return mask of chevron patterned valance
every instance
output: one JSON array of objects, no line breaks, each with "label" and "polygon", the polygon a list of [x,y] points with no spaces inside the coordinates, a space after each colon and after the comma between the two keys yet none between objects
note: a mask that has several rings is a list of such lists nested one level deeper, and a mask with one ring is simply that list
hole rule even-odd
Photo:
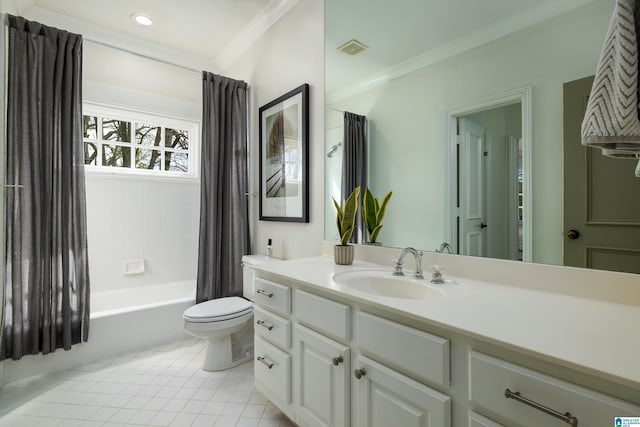
[{"label": "chevron patterned valance", "polygon": [[582,144],[602,149],[604,155],[621,158],[632,158],[640,156],[640,130],[639,59],[638,42],[640,34],[640,0],[616,0],[616,4],[602,51],[582,127]]}]

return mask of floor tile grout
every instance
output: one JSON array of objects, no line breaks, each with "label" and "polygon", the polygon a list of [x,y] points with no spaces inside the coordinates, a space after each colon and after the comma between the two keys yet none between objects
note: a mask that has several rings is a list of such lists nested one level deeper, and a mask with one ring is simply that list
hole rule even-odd
[{"label": "floor tile grout", "polygon": [[251,362],[221,372],[206,372],[199,368],[206,349],[203,341],[191,338],[122,356],[35,378],[9,384],[0,389],[0,426],[141,426],[187,426],[290,427],[295,425],[264,397],[253,385],[253,366]]}]

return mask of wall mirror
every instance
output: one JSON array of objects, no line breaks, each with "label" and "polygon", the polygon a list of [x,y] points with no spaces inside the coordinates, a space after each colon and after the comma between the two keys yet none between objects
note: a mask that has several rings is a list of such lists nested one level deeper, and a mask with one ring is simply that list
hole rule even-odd
[{"label": "wall mirror", "polygon": [[633,177],[637,161],[604,158],[599,151],[582,147],[579,142],[580,124],[614,5],[614,0],[529,1],[525,0],[457,0],[444,2],[364,0],[325,0],[325,240],[337,241],[331,197],[341,198],[344,110],[367,117],[367,184],[378,198],[394,190],[378,240],[385,246],[436,250],[444,241],[452,244],[454,253],[640,273],[640,179]]}]

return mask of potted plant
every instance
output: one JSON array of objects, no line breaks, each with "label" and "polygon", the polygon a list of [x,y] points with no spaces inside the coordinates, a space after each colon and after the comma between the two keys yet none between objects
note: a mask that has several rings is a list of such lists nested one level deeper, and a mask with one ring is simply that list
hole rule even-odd
[{"label": "potted plant", "polygon": [[358,199],[360,191],[360,187],[355,187],[353,191],[341,207],[339,203],[333,198],[333,202],[337,212],[336,223],[341,243],[334,246],[334,260],[337,265],[348,265],[352,264],[354,256],[354,245],[348,245],[355,227],[355,220],[358,207]]},{"label": "potted plant", "polygon": [[392,195],[391,191],[384,196],[380,204],[368,188],[366,188],[364,193],[362,211],[363,221],[369,235],[369,244],[380,244],[375,241],[382,227],[382,221],[386,213],[387,206]]}]

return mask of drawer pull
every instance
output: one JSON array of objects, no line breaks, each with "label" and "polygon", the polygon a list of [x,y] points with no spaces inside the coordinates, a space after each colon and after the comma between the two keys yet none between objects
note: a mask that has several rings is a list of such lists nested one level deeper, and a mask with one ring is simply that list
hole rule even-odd
[{"label": "drawer pull", "polygon": [[265,321],[261,320],[257,320],[257,324],[264,327],[270,331],[274,328],[274,326],[266,323]]},{"label": "drawer pull", "polygon": [[268,369],[272,369],[275,363],[267,361],[267,359],[263,356],[258,356],[257,359],[259,361],[268,367]]},{"label": "drawer pull", "polygon": [[340,356],[335,357],[332,359],[333,365],[337,366],[344,361],[343,356],[340,355]]},{"label": "drawer pull", "polygon": [[536,402],[521,396],[519,392],[513,392],[507,388],[504,393],[505,397],[508,399],[510,398],[520,402],[534,408],[563,421],[573,427],[578,427],[578,419],[572,415],[568,412],[564,414],[561,413]]},{"label": "drawer pull", "polygon": [[268,298],[272,298],[274,294],[272,293],[270,293],[262,289],[258,289],[256,292],[259,294],[262,294],[268,297]]},{"label": "drawer pull", "polygon": [[366,370],[363,368],[358,368],[360,369],[355,369],[354,374],[354,375],[356,379],[360,379],[364,376],[366,375]]}]

